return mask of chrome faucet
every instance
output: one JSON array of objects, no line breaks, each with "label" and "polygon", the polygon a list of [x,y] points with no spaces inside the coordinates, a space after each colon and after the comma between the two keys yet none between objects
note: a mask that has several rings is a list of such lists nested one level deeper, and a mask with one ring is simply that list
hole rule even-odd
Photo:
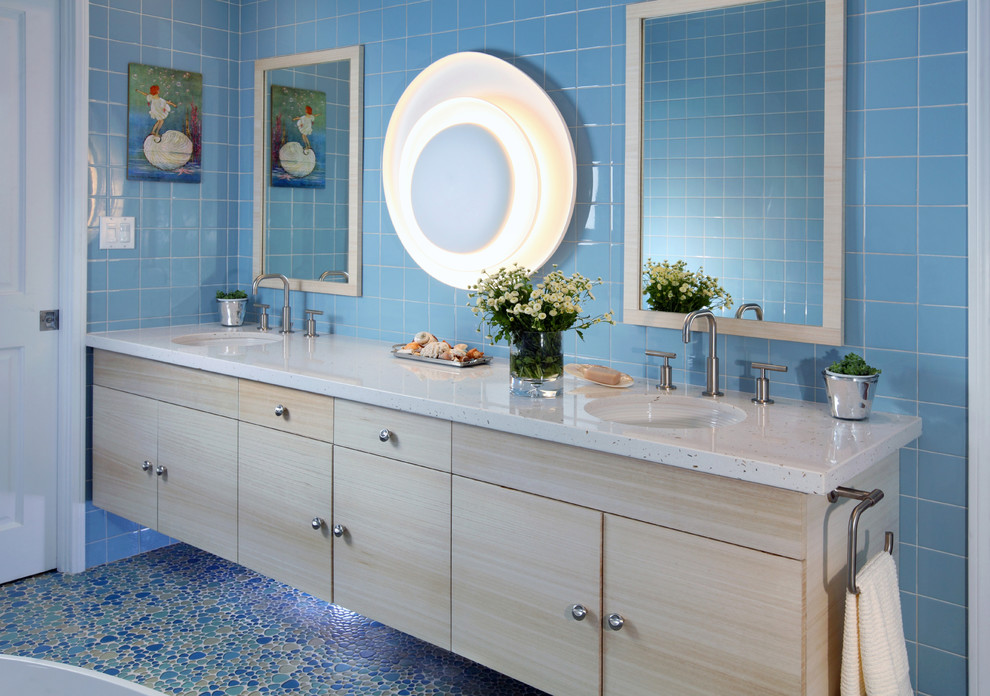
[{"label": "chrome faucet", "polygon": [[261,274],[254,279],[252,289],[252,294],[257,294],[258,289],[260,282],[266,279],[279,279],[283,283],[284,295],[284,301],[282,311],[280,334],[292,333],[291,325],[290,294],[289,282],[285,275],[281,274]]},{"label": "chrome faucet", "polygon": [[722,396],[723,392],[719,391],[719,361],[717,355],[717,328],[715,316],[709,308],[703,308],[689,313],[685,318],[682,330],[682,338],[685,345],[691,341],[691,327],[694,320],[700,317],[704,317],[708,320],[709,330],[709,354],[706,364],[706,390],[701,393],[705,396]]},{"label": "chrome faucet", "polygon": [[318,280],[323,281],[327,280],[330,277],[339,277],[343,278],[345,282],[349,282],[349,274],[345,271],[329,270],[325,270],[321,275]]},{"label": "chrome faucet", "polygon": [[744,312],[748,310],[752,310],[756,313],[757,320],[762,321],[764,317],[762,307],[757,303],[746,303],[739,306],[735,314],[735,318],[741,318]]}]

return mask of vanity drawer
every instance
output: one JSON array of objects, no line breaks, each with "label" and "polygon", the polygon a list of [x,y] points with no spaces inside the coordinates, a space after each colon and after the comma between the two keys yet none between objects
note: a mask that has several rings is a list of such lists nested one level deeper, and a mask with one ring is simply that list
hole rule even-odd
[{"label": "vanity drawer", "polygon": [[231,418],[237,416],[237,379],[233,377],[103,350],[95,350],[94,355],[93,383],[97,385]]},{"label": "vanity drawer", "polygon": [[544,496],[662,526],[800,560],[807,556],[805,518],[809,495],[635,459],[457,423],[453,430],[454,474]]},{"label": "vanity drawer", "polygon": [[346,447],[449,472],[451,460],[451,426],[449,421],[350,401],[337,400],[334,417],[337,436],[335,443]]},{"label": "vanity drawer", "polygon": [[239,420],[327,442],[333,442],[334,401],[332,397],[279,386],[241,379],[239,390]]}]

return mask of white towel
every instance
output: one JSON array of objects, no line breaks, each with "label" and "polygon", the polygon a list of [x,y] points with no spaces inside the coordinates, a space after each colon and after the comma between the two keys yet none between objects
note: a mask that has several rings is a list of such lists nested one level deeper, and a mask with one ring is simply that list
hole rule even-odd
[{"label": "white towel", "polygon": [[856,584],[860,592],[859,596],[847,592],[846,600],[840,687],[841,696],[912,696],[906,647],[903,631],[896,567],[891,554],[884,552],[871,559],[857,574]]}]

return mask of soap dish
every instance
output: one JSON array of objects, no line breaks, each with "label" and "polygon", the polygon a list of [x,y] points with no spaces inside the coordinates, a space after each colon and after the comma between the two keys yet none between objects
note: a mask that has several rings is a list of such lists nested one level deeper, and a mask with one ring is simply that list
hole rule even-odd
[{"label": "soap dish", "polygon": [[564,372],[571,375],[578,377],[598,386],[613,388],[627,388],[633,385],[633,378],[625,373],[620,373],[620,379],[619,383],[614,385],[606,384],[589,379],[585,376],[586,370],[593,365],[587,364],[570,363],[564,366]]}]

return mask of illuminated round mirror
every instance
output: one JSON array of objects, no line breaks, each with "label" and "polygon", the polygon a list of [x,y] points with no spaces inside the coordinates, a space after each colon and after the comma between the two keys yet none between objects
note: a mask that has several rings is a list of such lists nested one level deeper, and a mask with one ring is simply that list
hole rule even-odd
[{"label": "illuminated round mirror", "polygon": [[386,203],[398,236],[413,260],[432,276],[452,286],[463,288],[476,282],[483,272],[516,263],[535,270],[543,265],[558,247],[572,216],[576,186],[575,152],[565,122],[545,92],[516,67],[489,55],[469,52],[451,55],[434,63],[413,80],[396,105],[384,141],[382,176]]},{"label": "illuminated round mirror", "polygon": [[[513,186],[511,166],[506,154],[497,138],[485,128],[471,124],[460,124],[443,130],[427,143],[415,164],[411,184],[411,197],[414,216],[419,227],[430,242],[443,249],[457,253],[475,252],[489,244],[499,233],[508,215]],[[466,231],[463,220],[473,220],[472,226]]]}]

